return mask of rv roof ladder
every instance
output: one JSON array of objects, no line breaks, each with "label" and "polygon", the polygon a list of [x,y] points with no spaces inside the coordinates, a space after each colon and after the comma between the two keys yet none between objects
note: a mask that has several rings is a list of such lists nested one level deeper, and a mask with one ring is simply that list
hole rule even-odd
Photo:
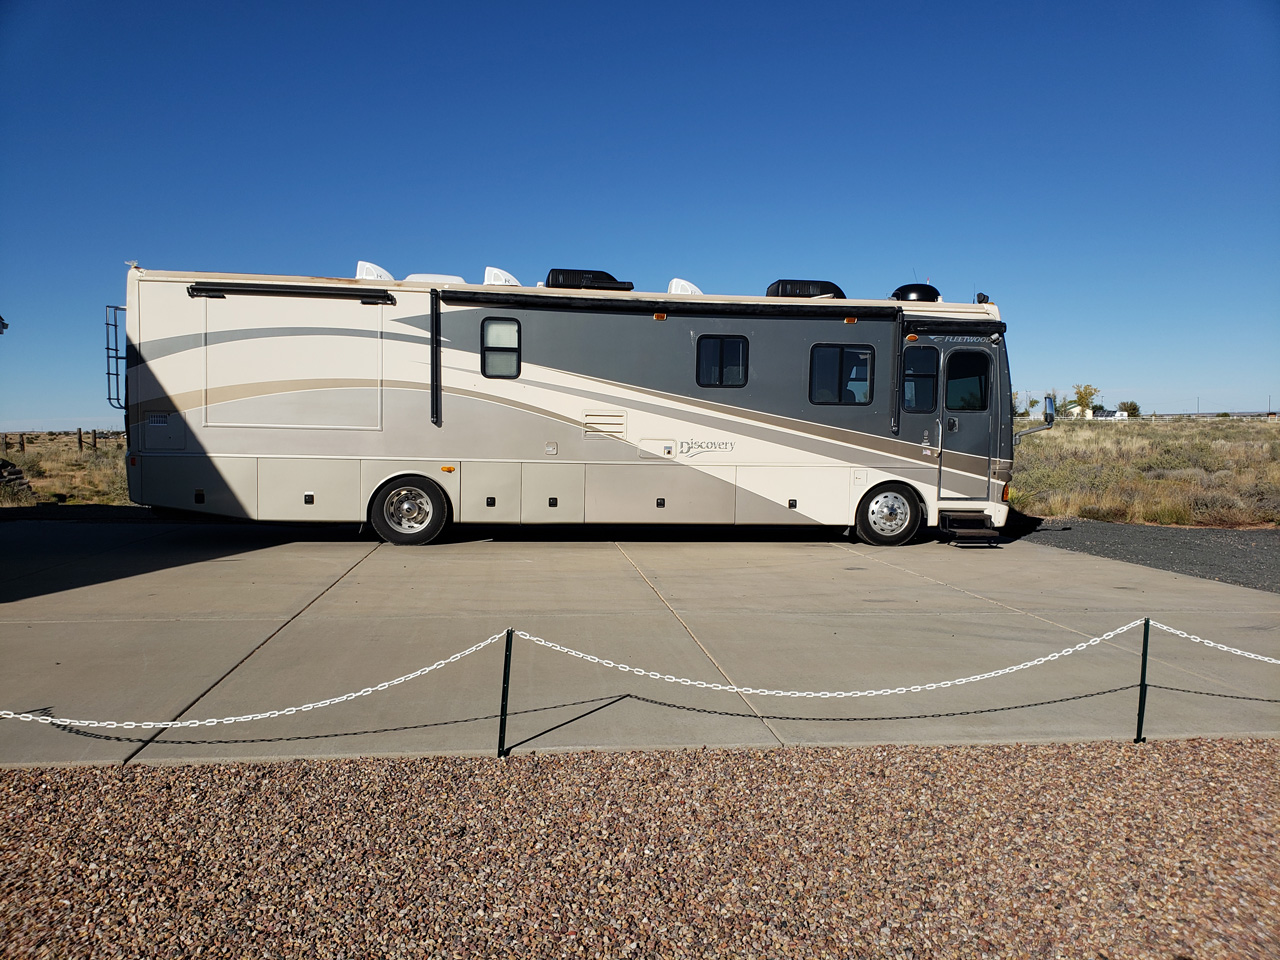
[{"label": "rv roof ladder", "polygon": [[122,392],[122,369],[125,359],[125,352],[120,345],[120,318],[126,311],[126,307],[109,305],[105,307],[106,317],[106,353],[107,401],[113,409],[126,410]]}]

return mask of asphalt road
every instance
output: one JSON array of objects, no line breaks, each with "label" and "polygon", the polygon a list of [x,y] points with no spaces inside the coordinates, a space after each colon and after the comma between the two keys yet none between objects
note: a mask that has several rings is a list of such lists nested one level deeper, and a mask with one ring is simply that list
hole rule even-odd
[{"label": "asphalt road", "polygon": [[1195,528],[1130,525],[1075,518],[1056,518],[1045,521],[1034,531],[1023,536],[1026,541],[1220,582],[1280,593],[1280,528],[1246,529]]}]

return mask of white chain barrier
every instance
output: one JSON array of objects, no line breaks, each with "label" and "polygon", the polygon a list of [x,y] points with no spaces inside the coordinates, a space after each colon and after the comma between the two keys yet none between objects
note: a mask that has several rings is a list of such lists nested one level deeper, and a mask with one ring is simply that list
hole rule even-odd
[{"label": "white chain barrier", "polygon": [[1172,634],[1215,649],[1255,660],[1272,664],[1280,664],[1280,659],[1273,658],[1216,643],[1157,622],[1152,619],[1151,625]]},{"label": "white chain barrier", "polygon": [[0,718],[30,721],[57,726],[116,729],[164,729],[211,726],[289,716],[349,701],[378,692],[428,674],[435,670],[458,661],[504,638],[506,630],[436,663],[390,681],[325,700],[287,708],[239,716],[182,721],[99,721],[55,718],[0,709]]},{"label": "white chain barrier", "polygon": [[890,688],[847,691],[785,691],[692,680],[659,673],[597,657],[518,631],[516,635],[553,650],[609,668],[681,685],[718,691],[763,696],[800,698],[850,698],[882,696],[938,690],[1006,675],[1043,664],[1084,650],[1142,624],[1144,620],[1137,620],[1120,628],[1043,657],[989,672],[943,681]]},{"label": "white chain barrier", "polygon": [[[561,653],[609,668],[681,685],[717,691],[765,696],[800,698],[849,698],[893,695],[938,690],[1006,675],[1053,661],[1112,638],[1142,624],[1145,620],[1136,620],[1120,628],[1049,655],[997,670],[946,681],[889,688],[848,691],[784,691],[691,680],[627,665],[574,650],[518,630],[515,635]],[[1280,664],[1280,660],[1211,642],[1152,620],[1151,625],[1176,635],[1213,648],[1268,663]]]},{"label": "white chain barrier", "polygon": [[[651,671],[591,655],[521,631],[513,631],[513,635],[538,645],[585,661],[636,675],[700,689],[763,696],[802,698],[849,698],[883,696],[939,690],[1006,675],[1057,660],[1111,639],[1144,623],[1141,619],[1055,653],[996,670],[950,680],[890,688],[844,691],[783,691],[696,680]],[[111,729],[167,729],[212,726],[289,716],[342,703],[383,691],[456,662],[504,638],[506,630],[431,665],[389,681],[321,701],[281,709],[230,717],[180,721],[101,721],[57,718],[0,709],[0,719],[14,719],[58,726]],[[1280,660],[1212,642],[1151,620],[1151,625],[1169,633],[1221,651],[1272,664],[1280,664]]]}]

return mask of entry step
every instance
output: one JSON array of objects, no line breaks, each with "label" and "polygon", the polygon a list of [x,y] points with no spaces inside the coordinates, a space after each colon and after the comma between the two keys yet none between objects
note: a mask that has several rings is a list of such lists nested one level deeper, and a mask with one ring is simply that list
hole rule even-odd
[{"label": "entry step", "polygon": [[970,540],[977,541],[993,539],[1001,534],[992,524],[991,519],[987,514],[967,513],[945,513],[940,514],[939,525],[942,532],[951,535],[960,540]]}]

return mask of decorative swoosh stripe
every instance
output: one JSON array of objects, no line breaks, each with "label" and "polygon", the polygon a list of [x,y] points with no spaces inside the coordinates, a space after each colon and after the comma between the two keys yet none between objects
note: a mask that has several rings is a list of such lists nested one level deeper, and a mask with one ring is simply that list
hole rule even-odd
[{"label": "decorative swoosh stripe", "polygon": [[[260,339],[283,338],[298,336],[338,336],[365,339],[377,339],[430,346],[430,337],[396,332],[380,331],[364,328],[310,327],[266,327],[262,328],[212,331],[205,333],[186,334],[143,341],[140,353],[145,363],[185,352],[215,345]],[[404,322],[396,318],[395,322]]]},{"label": "decorative swoosh stripe", "polygon": [[[698,400],[578,374],[564,374],[603,385],[626,389],[667,403],[620,402],[616,396],[523,378],[521,382],[557,393],[567,393],[604,404],[637,408],[663,417],[692,419],[680,406],[704,410],[709,415],[694,418],[710,428],[742,433],[743,425],[757,428],[745,432],[751,438],[784,445],[776,436],[778,432],[817,441],[820,446],[808,451],[846,460],[848,448],[853,447],[911,462],[936,463],[936,458],[914,444],[850,430]],[[210,406],[239,400],[315,390],[375,388],[428,391],[431,385],[422,382],[365,378],[310,378],[238,384],[207,389],[207,402]],[[492,403],[580,428],[581,420],[543,406],[445,384],[444,392],[451,396]],[[990,465],[987,458],[947,450],[947,469],[985,479]],[[185,412],[205,406],[205,391],[198,390],[165,397],[175,411]],[[474,373],[450,366],[458,372]],[[835,451],[820,448],[834,445]]]}]

